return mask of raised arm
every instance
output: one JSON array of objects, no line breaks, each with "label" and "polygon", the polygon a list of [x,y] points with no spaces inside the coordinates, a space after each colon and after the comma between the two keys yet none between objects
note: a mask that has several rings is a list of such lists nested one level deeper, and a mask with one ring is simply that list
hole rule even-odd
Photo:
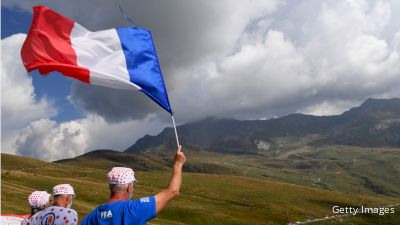
[{"label": "raised arm", "polygon": [[156,205],[156,210],[157,214],[159,212],[166,207],[169,202],[179,194],[180,189],[182,182],[182,169],[184,162],[185,164],[186,159],[185,155],[181,151],[182,146],[179,146],[176,152],[175,157],[174,164],[172,170],[172,174],[170,178],[168,186],[166,189],[155,195]]}]

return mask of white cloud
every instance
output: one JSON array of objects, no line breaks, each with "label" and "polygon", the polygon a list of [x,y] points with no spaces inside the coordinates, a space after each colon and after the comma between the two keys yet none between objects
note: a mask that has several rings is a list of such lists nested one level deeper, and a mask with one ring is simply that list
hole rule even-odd
[{"label": "white cloud", "polygon": [[135,140],[141,137],[144,133],[155,134],[166,125],[165,124],[153,118],[155,116],[150,116],[142,121],[135,121],[131,120],[120,123],[109,124],[101,117],[93,115],[89,115],[84,118],[66,122],[58,123],[52,120],[47,119],[43,119],[32,122],[26,128],[22,129],[16,143],[17,154],[26,155],[48,161],[74,157],[92,150],[103,149],[124,150],[133,144]]},{"label": "white cloud", "polygon": [[[243,35],[245,41],[241,42],[236,51],[219,60],[212,60],[194,65],[182,66],[174,71],[174,81],[180,87],[172,90],[173,101],[178,113],[184,109],[192,109],[187,119],[192,116],[199,117],[203,115],[220,117],[259,118],[291,113],[297,111],[321,114],[340,113],[352,106],[363,101],[368,97],[383,96],[395,97],[392,90],[397,87],[400,80],[399,29],[390,37],[383,37],[383,33],[390,22],[393,9],[388,2],[382,1],[371,2],[363,1],[337,1],[312,5],[317,14],[312,17],[307,16],[311,7],[302,7],[295,17],[289,16],[285,18],[285,29],[281,30],[282,20],[272,24],[269,17],[265,17],[267,27],[257,26]],[[300,9],[294,8],[288,10],[295,11]],[[261,39],[260,34],[266,34]],[[260,20],[256,24],[263,24]]]},{"label": "white cloud", "polygon": [[40,119],[42,120],[35,121],[25,128],[21,130],[20,134],[16,142],[16,148],[18,154],[26,155],[45,160],[51,160],[66,157],[72,157],[84,152],[84,150],[87,146],[87,133],[84,132],[80,123],[73,121],[59,125],[54,121],[47,119]]},{"label": "white cloud", "polygon": [[[176,98],[172,99],[173,103],[179,107],[188,106],[195,108],[194,112],[196,116],[201,117],[202,115],[211,116],[228,115],[242,118],[254,114],[255,118],[260,111],[264,111],[266,105],[283,105],[295,101],[300,92],[313,86],[313,81],[308,75],[308,65],[305,63],[304,58],[298,51],[291,41],[282,33],[278,31],[270,30],[267,34],[263,42],[259,43],[243,45],[238,52],[228,56],[223,60],[216,62],[212,61],[198,66],[195,70],[196,76],[190,77],[186,76],[190,71],[183,69],[176,73],[175,82],[180,84],[180,88],[174,90]],[[189,92],[197,100],[195,101],[186,97]],[[179,116],[189,118],[194,115],[192,113],[188,115],[183,115],[179,114]],[[246,116],[243,115],[243,110],[246,110]],[[300,95],[307,96],[307,92]]]},{"label": "white cloud", "polygon": [[48,99],[44,98],[37,99],[32,84],[32,80],[26,72],[20,59],[20,49],[25,38],[26,34],[17,34],[1,40],[1,45],[2,54],[1,63],[1,118],[2,142],[1,146],[2,152],[14,153],[14,149],[13,145],[18,135],[19,130],[25,127],[32,121],[37,119],[50,117],[56,115],[56,110]]},{"label": "white cloud", "polygon": [[338,115],[351,108],[359,106],[362,102],[358,101],[345,101],[338,100],[336,101],[325,101],[321,103],[317,103],[317,104],[306,107],[296,112],[300,113],[320,116],[323,116]]}]

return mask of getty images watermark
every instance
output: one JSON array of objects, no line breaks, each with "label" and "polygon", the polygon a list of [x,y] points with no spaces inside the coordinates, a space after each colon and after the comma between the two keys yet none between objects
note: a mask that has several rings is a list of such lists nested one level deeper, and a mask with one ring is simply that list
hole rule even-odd
[{"label": "getty images watermark", "polygon": [[333,206],[332,208],[332,212],[336,214],[349,214],[353,215],[360,214],[377,214],[381,215],[390,214],[394,214],[395,212],[395,208],[393,207],[363,207],[365,206],[357,207],[347,207]]}]

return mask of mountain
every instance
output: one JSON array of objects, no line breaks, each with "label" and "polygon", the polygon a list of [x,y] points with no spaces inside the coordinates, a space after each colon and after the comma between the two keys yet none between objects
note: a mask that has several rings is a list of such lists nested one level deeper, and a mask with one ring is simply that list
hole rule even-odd
[{"label": "mountain", "polygon": [[[391,196],[400,196],[400,164],[399,131],[400,99],[379,100],[369,99],[361,105],[337,116],[315,116],[299,114],[293,114],[278,119],[243,121],[228,119],[208,119],[194,123],[182,125],[177,128],[188,160],[184,168],[185,172],[207,173],[240,176],[277,181],[312,187],[318,187],[328,190],[353,193],[364,193]],[[108,169],[114,166],[125,166],[130,167],[137,171],[170,171],[173,157],[176,146],[174,134],[172,128],[167,128],[158,135],[154,136],[145,136],[125,152],[120,152],[109,150],[96,150],[74,158],[57,161],[57,163],[71,166]]]},{"label": "mountain", "polygon": [[316,142],[319,144],[337,144],[348,145],[382,147],[400,147],[400,99],[396,98],[394,99],[369,99],[366,101],[359,107],[354,108],[344,113],[340,117],[340,122],[331,128],[329,135],[325,138]]},{"label": "mountain", "polygon": [[[292,137],[298,138],[312,135],[317,138],[310,140],[307,144],[311,146],[334,145],[366,146],[375,147],[400,147],[400,98],[394,98],[392,99],[367,99],[363,104],[358,107],[353,108],[340,115],[328,116],[318,116],[299,114],[293,114],[276,119],[264,120],[251,120],[243,121],[231,119],[214,119],[210,118],[202,121],[182,125],[177,127],[179,134],[181,143],[186,146],[191,146],[197,148],[227,153],[244,154],[257,154],[261,151],[277,149],[280,146],[276,139]],[[129,153],[140,152],[162,145],[173,147],[175,143],[173,128],[166,128],[162,132],[155,136],[147,135],[140,139],[125,151]]]}]

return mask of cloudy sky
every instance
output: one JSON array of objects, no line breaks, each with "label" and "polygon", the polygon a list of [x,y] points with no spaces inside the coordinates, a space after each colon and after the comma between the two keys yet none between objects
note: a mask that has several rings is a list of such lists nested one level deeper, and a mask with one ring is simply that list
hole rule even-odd
[{"label": "cloudy sky", "polygon": [[[339,114],[371,97],[378,98],[400,97],[400,1],[374,1],[350,0],[326,1],[314,0],[294,1],[266,0],[221,0],[217,1],[159,0],[133,1],[121,0],[122,5],[129,16],[141,26],[151,30],[155,40],[170,99],[178,123],[185,123],[209,117],[247,119],[266,119],[296,112],[318,115]],[[121,14],[115,0],[76,0],[62,1],[2,0],[1,110],[2,152],[30,156],[46,160],[54,160],[79,155],[94,149],[108,149],[124,150],[145,134],[156,134],[171,124],[169,115],[141,93],[84,85],[53,72],[44,78],[36,72],[27,74],[20,60],[20,49],[30,25],[33,5],[46,5],[93,31],[119,27],[133,26]]]}]

